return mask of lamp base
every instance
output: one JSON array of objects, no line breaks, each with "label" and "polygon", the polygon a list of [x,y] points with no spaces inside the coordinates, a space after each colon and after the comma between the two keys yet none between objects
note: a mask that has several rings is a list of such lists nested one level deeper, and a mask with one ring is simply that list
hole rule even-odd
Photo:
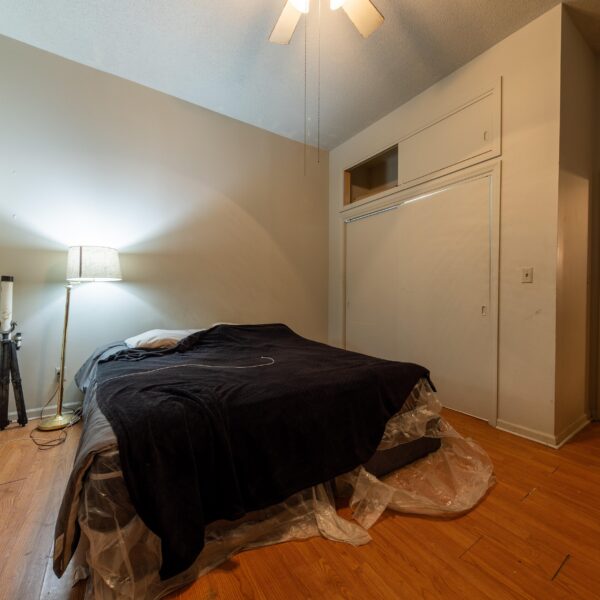
[{"label": "lamp base", "polygon": [[38,430],[43,431],[49,431],[62,429],[71,425],[73,418],[73,414],[66,414],[54,415],[54,416],[42,419],[37,427]]}]

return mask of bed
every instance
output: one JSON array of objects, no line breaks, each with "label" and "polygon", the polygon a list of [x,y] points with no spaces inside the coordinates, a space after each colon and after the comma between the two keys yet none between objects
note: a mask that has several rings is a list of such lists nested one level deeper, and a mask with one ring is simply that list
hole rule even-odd
[{"label": "bed", "polygon": [[[465,511],[481,498],[493,480],[491,465],[482,452],[474,455],[472,445],[461,457],[459,437],[439,418],[439,405],[425,368],[417,365],[387,361],[337,349],[298,336],[285,325],[219,325],[190,335],[169,349],[135,350],[120,342],[96,350],[75,378],[85,393],[83,434],[57,520],[53,570],[61,577],[81,540],[90,577],[89,598],[158,598],[187,583],[242,549],[317,535],[354,544],[369,542],[367,530],[387,506],[428,514]],[[357,523],[342,520],[335,511],[335,495],[347,490],[351,495]],[[431,486],[432,477],[439,479],[434,490],[417,490],[425,481]],[[451,453],[453,472],[439,477]],[[454,440],[442,458],[439,448],[448,440]]]}]

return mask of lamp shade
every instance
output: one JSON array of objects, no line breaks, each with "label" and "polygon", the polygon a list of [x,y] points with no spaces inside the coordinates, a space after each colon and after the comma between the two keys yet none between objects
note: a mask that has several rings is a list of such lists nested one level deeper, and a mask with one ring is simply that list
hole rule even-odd
[{"label": "lamp shade", "polygon": [[69,248],[68,255],[66,280],[72,282],[113,281],[119,281],[122,279],[118,251],[114,248],[95,246],[75,246]]}]

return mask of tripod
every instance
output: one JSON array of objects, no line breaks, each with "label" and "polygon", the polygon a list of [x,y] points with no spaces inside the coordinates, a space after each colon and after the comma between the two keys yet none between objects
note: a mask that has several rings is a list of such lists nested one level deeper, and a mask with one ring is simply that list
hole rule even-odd
[{"label": "tripod", "polygon": [[25,406],[20,373],[17,356],[17,351],[20,347],[21,343],[21,334],[17,333],[12,340],[11,334],[15,326],[14,322],[10,331],[1,333],[0,348],[0,430],[2,430],[11,422],[8,418],[8,410],[9,388],[11,381],[13,388],[18,418],[18,422],[21,426],[25,426],[28,421]]}]

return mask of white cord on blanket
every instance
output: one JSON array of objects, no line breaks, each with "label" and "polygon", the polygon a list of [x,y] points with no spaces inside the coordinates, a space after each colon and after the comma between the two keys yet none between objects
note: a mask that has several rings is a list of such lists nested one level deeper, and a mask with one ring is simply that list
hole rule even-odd
[{"label": "white cord on blanket", "polygon": [[270,361],[270,362],[251,365],[238,366],[234,365],[225,365],[195,364],[191,363],[189,364],[173,365],[152,369],[151,370],[125,374],[113,377],[103,382],[106,383],[119,379],[127,377],[143,375],[170,369],[186,367],[191,368],[225,369],[250,369],[271,366],[275,364],[275,360],[271,357],[261,356],[260,358]]}]

